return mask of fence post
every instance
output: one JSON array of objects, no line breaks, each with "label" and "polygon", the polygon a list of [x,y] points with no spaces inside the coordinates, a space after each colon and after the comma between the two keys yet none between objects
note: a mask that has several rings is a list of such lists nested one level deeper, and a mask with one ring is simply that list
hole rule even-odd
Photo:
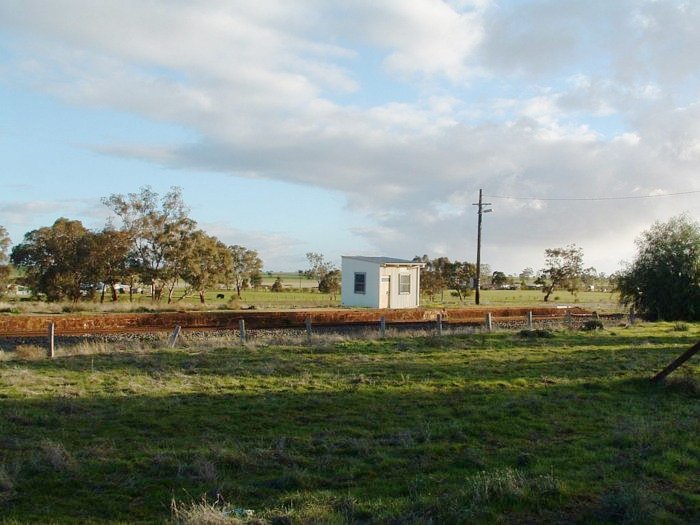
[{"label": "fence post", "polygon": [[652,379],[653,382],[658,382],[662,380],[688,360],[695,354],[700,350],[700,341],[699,341],[671,363],[660,372],[655,375]]},{"label": "fence post", "polygon": [[527,318],[528,329],[531,330],[533,330],[534,326],[533,319],[533,315],[532,311],[528,311]]},{"label": "fence post", "polygon": [[438,312],[436,320],[437,326],[437,332],[440,337],[441,335],[442,337],[443,333],[442,314]]},{"label": "fence post", "polygon": [[246,344],[246,338],[247,338],[246,334],[245,321],[244,319],[240,319],[239,322],[239,331],[241,344],[244,345]]},{"label": "fence post", "polygon": [[381,338],[385,338],[386,332],[386,323],[385,316],[381,316],[380,319],[380,336]]},{"label": "fence post", "polygon": [[176,325],[176,326],[170,337],[169,343],[168,344],[170,348],[174,347],[179,336],[181,331],[181,327],[180,325]]},{"label": "fence post", "polygon": [[55,324],[52,322],[48,324],[48,358],[55,358]]},{"label": "fence post", "polygon": [[485,318],[485,325],[488,332],[491,332],[493,329],[493,323],[492,314],[491,312],[487,312]]},{"label": "fence post", "polygon": [[572,329],[572,318],[570,310],[567,307],[565,318],[565,323],[567,327],[567,329]]},{"label": "fence post", "polygon": [[307,335],[310,338],[312,334],[312,328],[311,317],[309,316],[307,316],[305,320],[305,324]]}]

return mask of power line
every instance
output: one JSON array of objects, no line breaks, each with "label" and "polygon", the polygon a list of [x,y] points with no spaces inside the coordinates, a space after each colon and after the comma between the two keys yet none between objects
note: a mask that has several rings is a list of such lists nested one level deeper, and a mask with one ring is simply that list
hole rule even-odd
[{"label": "power line", "polygon": [[484,195],[485,197],[502,199],[519,200],[555,201],[595,201],[618,200],[627,200],[653,198],[695,194],[700,193],[700,190],[693,190],[693,191],[659,194],[635,196],[605,197],[568,198],[550,198],[528,197],[501,196],[491,195]]}]

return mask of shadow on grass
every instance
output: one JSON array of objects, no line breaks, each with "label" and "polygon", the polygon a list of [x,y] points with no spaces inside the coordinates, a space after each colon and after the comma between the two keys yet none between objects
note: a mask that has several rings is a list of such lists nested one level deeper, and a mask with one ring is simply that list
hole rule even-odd
[{"label": "shadow on grass", "polygon": [[[507,512],[525,519],[554,515],[565,520],[593,510],[575,503],[578,496],[596,494],[610,485],[654,475],[665,490],[677,482],[686,492],[693,475],[692,462],[676,462],[699,452],[691,437],[698,431],[698,410],[685,395],[636,379],[609,379],[601,386],[546,383],[540,388],[498,388],[487,391],[471,386],[431,389],[419,382],[389,389],[361,380],[328,386],[323,391],[278,390],[226,393],[188,391],[187,385],[175,395],[70,397],[43,399],[1,398],[0,457],[13,482],[0,503],[5,518],[33,522],[118,521],[161,521],[167,518],[170,499],[220,495],[236,505],[259,509],[284,508],[290,502],[328,492],[354,498],[372,510],[378,523],[392,520],[411,510],[412,502],[435,495],[459,494],[465,478],[491,469],[518,468],[533,475],[551,473],[574,493],[531,503],[495,501],[493,512]],[[667,507],[675,511],[685,503],[667,500]],[[665,451],[673,445],[675,456],[666,458]]]}]

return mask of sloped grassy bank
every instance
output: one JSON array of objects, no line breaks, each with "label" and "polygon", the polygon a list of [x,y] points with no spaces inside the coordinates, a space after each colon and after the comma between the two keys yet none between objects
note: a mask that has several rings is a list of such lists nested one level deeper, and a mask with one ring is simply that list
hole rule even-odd
[{"label": "sloped grassy bank", "polygon": [[552,337],[522,337],[516,332],[361,341],[338,338],[236,347],[192,347],[185,349],[135,349],[61,356],[52,362],[31,354],[0,362],[0,521],[7,523],[96,523],[192,521],[295,523],[631,522],[691,522],[700,520],[700,411],[697,357],[662,385],[652,385],[647,378],[700,338],[700,325],[654,324],[592,332],[555,332]]}]

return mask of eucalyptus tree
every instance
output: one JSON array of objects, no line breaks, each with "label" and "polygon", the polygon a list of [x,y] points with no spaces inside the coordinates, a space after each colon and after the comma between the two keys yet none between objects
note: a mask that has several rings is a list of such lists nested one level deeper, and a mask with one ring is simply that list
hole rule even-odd
[{"label": "eucalyptus tree", "polygon": [[330,261],[326,261],[324,256],[321,253],[309,252],[305,254],[311,268],[305,271],[307,277],[311,278],[317,281],[318,285],[320,286],[322,281],[328,273],[336,269],[334,265]]},{"label": "eucalyptus tree", "polygon": [[100,302],[104,301],[106,290],[109,286],[112,302],[116,302],[118,298],[116,285],[130,278],[132,272],[129,262],[129,252],[131,245],[131,240],[128,232],[117,230],[109,226],[100,231],[92,234],[91,243],[91,266],[93,267],[96,280],[102,283]]},{"label": "eucalyptus tree", "polygon": [[227,248],[231,257],[231,261],[227,271],[227,282],[235,285],[237,296],[241,298],[241,291],[246,285],[260,279],[259,278],[264,263],[258,255],[257,251],[249,249],[239,245],[232,245]]},{"label": "eucalyptus tree", "polygon": [[194,291],[198,293],[201,304],[205,304],[205,293],[207,289],[211,288],[225,280],[225,276],[232,263],[232,256],[225,244],[220,241],[215,237],[208,235],[200,230],[196,230],[190,236],[186,244],[187,249],[182,271],[182,278],[188,285],[187,293]]},{"label": "eucalyptus tree", "polygon": [[579,288],[583,271],[583,250],[574,244],[565,247],[555,248],[545,250],[545,268],[541,269],[541,274],[544,284],[543,288],[544,300],[546,303],[555,288],[562,288],[567,290],[572,293],[576,293]]},{"label": "eucalyptus tree", "polygon": [[93,251],[95,244],[94,234],[85,228],[80,221],[58,218],[51,227],[43,227],[26,233],[23,242],[14,247],[11,254],[11,262],[24,270],[24,280],[34,294],[45,294],[48,301],[57,301],[65,299],[76,301],[85,293],[90,290],[89,285],[94,284],[97,274]]},{"label": "eucalyptus tree", "polygon": [[148,186],[141,188],[139,193],[115,194],[101,200],[122,220],[122,230],[128,233],[132,243],[130,254],[131,265],[138,274],[142,282],[147,283],[151,289],[152,300],[161,300],[164,287],[169,284],[169,298],[172,298],[172,290],[184,266],[184,242],[194,230],[197,223],[188,217],[189,210],[183,201],[181,188],[173,187],[162,198]]}]

